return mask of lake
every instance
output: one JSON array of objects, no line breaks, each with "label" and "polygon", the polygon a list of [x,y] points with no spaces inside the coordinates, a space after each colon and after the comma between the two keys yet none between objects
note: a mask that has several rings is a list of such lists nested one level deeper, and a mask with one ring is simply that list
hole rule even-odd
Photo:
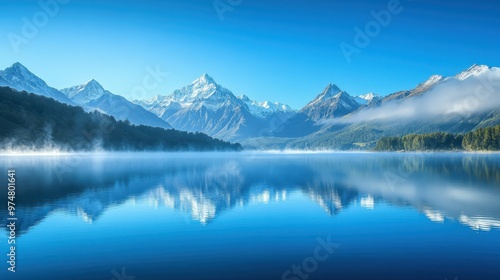
[{"label": "lake", "polygon": [[[1,194],[0,223],[3,229],[0,245],[2,260],[1,279],[113,279],[119,280],[164,279],[384,279],[500,279],[500,154],[441,153],[437,154],[373,153],[245,153],[110,153],[50,156],[1,156],[3,190]],[[8,272],[7,218],[7,169],[16,170],[16,273]]]}]

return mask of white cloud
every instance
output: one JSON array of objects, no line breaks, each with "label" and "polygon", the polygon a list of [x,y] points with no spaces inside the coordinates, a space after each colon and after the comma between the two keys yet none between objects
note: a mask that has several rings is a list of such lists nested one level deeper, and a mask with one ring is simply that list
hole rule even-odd
[{"label": "white cloud", "polygon": [[454,77],[446,79],[427,92],[420,96],[391,101],[385,103],[379,107],[370,108],[361,110],[340,119],[333,119],[324,121],[330,123],[354,123],[362,121],[389,120],[410,120],[414,119],[423,120],[441,115],[456,114],[467,116],[473,113],[477,113],[500,108],[500,68],[494,67],[470,76],[463,80]]}]

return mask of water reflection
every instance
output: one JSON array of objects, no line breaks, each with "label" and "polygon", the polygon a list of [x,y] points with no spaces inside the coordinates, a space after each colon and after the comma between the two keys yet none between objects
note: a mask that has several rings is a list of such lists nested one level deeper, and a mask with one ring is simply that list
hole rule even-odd
[{"label": "water reflection", "polygon": [[[267,203],[271,201],[285,201],[290,193],[301,193],[317,203],[330,215],[337,215],[344,209],[355,203],[367,209],[374,209],[381,200],[394,205],[409,206],[419,210],[431,221],[441,223],[448,219],[453,219],[475,230],[489,230],[500,227],[500,155],[439,154],[435,155],[403,154],[323,154],[301,155],[243,154],[108,154],[95,156],[34,158],[3,158],[4,167],[17,169],[18,184],[17,197],[19,225],[19,234],[23,234],[53,212],[62,211],[80,216],[89,223],[95,221],[109,208],[132,200],[148,200],[153,207],[166,206],[187,214],[191,219],[207,225],[225,211],[252,203]],[[6,221],[6,212],[0,209],[0,223]],[[1,193],[2,200],[6,200],[6,194]]]}]

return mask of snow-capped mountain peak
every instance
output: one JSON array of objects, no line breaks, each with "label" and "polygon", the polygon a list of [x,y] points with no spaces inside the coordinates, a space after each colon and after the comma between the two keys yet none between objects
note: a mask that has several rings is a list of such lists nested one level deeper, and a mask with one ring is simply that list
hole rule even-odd
[{"label": "snow-capped mountain peak", "polygon": [[253,102],[247,97],[249,96],[247,96],[243,94],[243,95],[236,97],[239,99],[243,101],[244,102]]},{"label": "snow-capped mountain peak", "polygon": [[79,104],[83,104],[93,100],[95,100],[101,97],[109,92],[104,89],[101,84],[93,79],[84,84],[67,88],[61,90],[65,95],[75,102]]},{"label": "snow-capped mountain peak", "polygon": [[97,110],[113,117],[118,120],[127,120],[136,125],[145,125],[155,127],[160,127],[165,129],[169,129],[172,127],[166,121],[162,120],[157,116],[138,105],[132,103],[122,96],[114,94],[104,89],[100,83],[93,79],[83,84],[60,90],[73,101],[85,109],[89,111]]},{"label": "snow-capped mountain peak", "polygon": [[372,92],[369,92],[369,93],[362,95],[361,95],[354,97],[357,103],[364,105],[371,103],[373,101],[381,98],[381,96]]},{"label": "snow-capped mountain peak", "polygon": [[[235,96],[227,89],[217,84],[214,79],[207,74],[204,74],[195,80],[189,85],[178,90],[174,91],[174,93],[168,96],[165,102],[175,102],[188,106],[194,102],[203,101],[212,105],[219,104],[223,103],[229,100],[237,100]],[[215,107],[211,109],[216,109]]]},{"label": "snow-capped mountain peak", "polygon": [[28,70],[25,66],[18,62],[16,62],[11,66],[2,71],[0,71],[0,75],[14,85],[22,83],[26,83],[34,87],[37,86],[47,86],[47,84],[41,79]]},{"label": "snow-capped mountain peak", "polygon": [[421,84],[423,86],[427,86],[435,84],[443,80],[444,78],[443,76],[439,75],[432,75],[428,80]]},{"label": "snow-capped mountain peak", "polygon": [[417,87],[412,91],[416,94],[419,94],[424,92],[435,86],[437,84],[445,80],[445,79],[443,76],[439,75],[432,75],[424,82],[417,85]]},{"label": "snow-capped mountain peak", "polygon": [[316,131],[321,127],[318,123],[336,118],[340,118],[360,108],[361,104],[358,103],[355,98],[351,96],[346,92],[342,90],[334,84],[329,84],[316,98],[304,107],[295,115],[288,120],[279,128],[275,131],[276,135],[284,137],[299,137],[308,135]]},{"label": "snow-capped mountain peak", "polygon": [[188,85],[166,96],[157,96],[147,100],[139,100],[133,101],[170,123],[177,129],[182,130],[203,132],[211,136],[228,140],[233,140],[245,137],[258,137],[262,131],[268,131],[270,126],[277,127],[296,112],[287,105],[277,102],[264,101],[262,102],[254,101],[244,95],[237,97],[228,89],[217,83],[208,74],[204,74]]},{"label": "snow-capped mountain peak", "polygon": [[465,71],[462,72],[455,76],[458,80],[464,80],[472,76],[476,76],[490,69],[490,67],[486,65],[479,65],[475,64]]},{"label": "snow-capped mountain peak", "polygon": [[313,101],[306,106],[307,107],[313,106],[315,104],[321,103],[332,98],[333,98],[337,99],[341,97],[343,92],[337,85],[333,84],[329,84],[323,91],[323,92],[316,97]]},{"label": "snow-capped mountain peak", "polygon": [[360,95],[359,97],[365,100],[370,101],[374,99],[374,98],[380,96],[373,93],[374,92],[369,92],[371,93],[368,93],[364,95]]},{"label": "snow-capped mountain peak", "polygon": [[4,70],[0,71],[0,80],[7,81],[3,83],[19,91],[25,91],[36,94],[52,98],[60,102],[72,105],[75,104],[62,93],[54,88],[47,85],[48,84],[25,67],[25,66],[18,62],[17,62]]},{"label": "snow-capped mountain peak", "polygon": [[264,118],[274,113],[285,113],[292,114],[296,112],[289,106],[285,104],[279,102],[263,101],[262,102],[251,100],[245,95],[237,96],[241,101],[247,105],[252,115],[262,118]]},{"label": "snow-capped mountain peak", "polygon": [[337,85],[333,84],[329,84],[325,89],[322,94],[323,97],[330,97],[334,96],[339,97],[339,94],[343,92]]},{"label": "snow-capped mountain peak", "polygon": [[203,86],[212,84],[216,85],[216,83],[214,79],[210,76],[208,74],[204,73],[197,79],[190,84],[192,85]]},{"label": "snow-capped mountain peak", "polygon": [[102,85],[95,80],[96,79],[91,79],[91,80],[84,84],[87,87],[98,87],[102,88]]},{"label": "snow-capped mountain peak", "polygon": [[9,68],[21,75],[26,76],[31,75],[35,75],[29,71],[25,66],[18,62],[16,62]]}]

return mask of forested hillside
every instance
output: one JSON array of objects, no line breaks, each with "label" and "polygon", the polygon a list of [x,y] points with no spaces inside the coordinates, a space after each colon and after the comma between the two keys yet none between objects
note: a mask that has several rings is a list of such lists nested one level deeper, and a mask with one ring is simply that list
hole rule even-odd
[{"label": "forested hillside", "polygon": [[0,87],[0,149],[15,148],[30,148],[35,149],[49,147],[75,151],[87,151],[96,149],[113,150],[170,150],[240,150],[241,146],[213,138],[201,133],[190,133],[174,130],[168,130],[146,126],[135,126],[126,121],[116,121],[113,117],[97,112],[87,113],[80,107],[75,107],[60,103],[50,98],[24,92],[18,92],[7,87]]},{"label": "forested hillside", "polygon": [[479,151],[500,151],[500,125],[483,128],[464,134],[454,134],[438,132],[439,133],[419,134],[411,134],[400,137],[384,137],[379,140],[375,148],[376,151],[437,151],[456,150]]}]

